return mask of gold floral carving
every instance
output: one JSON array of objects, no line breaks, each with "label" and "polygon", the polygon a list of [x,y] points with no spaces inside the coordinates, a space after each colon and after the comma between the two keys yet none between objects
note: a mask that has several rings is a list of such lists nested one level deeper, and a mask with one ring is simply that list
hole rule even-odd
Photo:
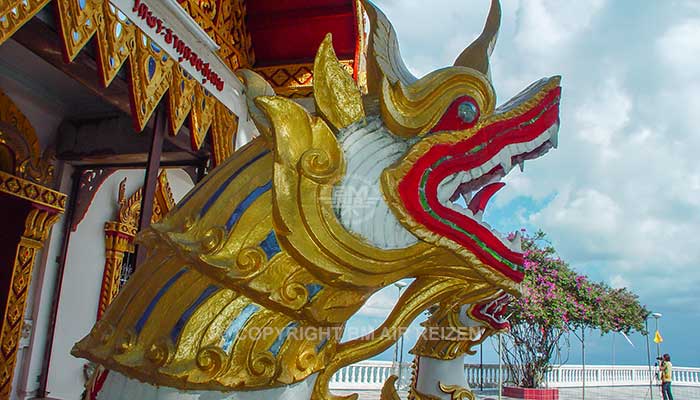
[{"label": "gold floral carving", "polygon": [[229,66],[233,71],[253,65],[255,60],[251,38],[245,23],[246,11],[245,0],[237,0],[219,1],[213,0],[184,0],[179,3],[220,47],[219,55]]},{"label": "gold floral carving", "polygon": [[30,122],[16,106],[9,97],[0,91],[0,147],[4,146],[5,151],[0,152],[0,169],[19,177],[30,180],[41,185],[49,186],[53,183],[54,175],[53,157],[50,150],[42,155],[39,143],[34,129]]},{"label": "gold floral carving", "polygon": [[[313,93],[313,74],[314,65],[311,63],[304,63],[300,64],[296,64],[256,67],[255,71],[266,79],[272,86],[276,94],[282,96],[291,98],[310,97]],[[351,74],[353,73],[354,60],[342,60],[341,63],[344,70]]]},{"label": "gold floral carving", "polygon": [[[127,199],[125,195],[126,177],[120,184],[118,201],[119,207],[117,221],[109,221],[105,223],[105,263],[103,277],[98,306],[97,319],[100,320],[105,310],[119,292],[120,286],[120,279],[125,253],[134,251],[134,241],[138,228],[142,198],[142,188],[140,188]],[[166,174],[164,169],[159,175],[153,207],[152,223],[158,222],[174,207],[175,203]]]},{"label": "gold floral carving", "polygon": [[212,124],[212,132],[221,132],[225,134],[212,134],[212,146],[214,150],[213,161],[214,159],[214,167],[220,164],[225,160],[232,155],[235,150],[234,146],[235,144],[238,125],[238,117],[220,103],[215,104],[216,109],[214,113],[214,118]]},{"label": "gold floral carving", "polygon": [[49,0],[0,0],[0,44],[4,43],[10,37],[25,23],[29,20],[49,2]]},{"label": "gold floral carving", "polygon": [[5,315],[0,327],[0,399],[9,399],[11,390],[12,379],[16,361],[17,353],[28,291],[31,281],[36,252],[43,247],[43,242],[47,237],[53,224],[57,221],[62,210],[54,209],[40,209],[36,208],[31,210],[25,220],[25,227],[24,232],[18,243],[14,262],[10,276],[8,295]]},{"label": "gold floral carving", "polygon": [[4,192],[40,205],[62,211],[65,207],[66,200],[66,196],[61,193],[39,185],[35,183],[7,173],[0,170],[0,192]]}]

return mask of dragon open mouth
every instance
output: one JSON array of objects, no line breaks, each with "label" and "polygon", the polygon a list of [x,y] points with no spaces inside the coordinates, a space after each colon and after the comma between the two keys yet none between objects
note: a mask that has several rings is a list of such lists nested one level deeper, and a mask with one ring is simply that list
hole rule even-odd
[{"label": "dragon open mouth", "polygon": [[[521,252],[521,244],[519,232],[510,241],[502,234],[483,221],[483,213],[489,201],[506,184],[499,181],[505,176],[517,165],[523,170],[525,161],[538,158],[557,146],[559,125],[557,120],[547,128],[541,132],[505,137],[500,141],[495,140],[508,132],[494,136],[494,140],[483,145],[496,147],[497,152],[492,151],[486,154],[494,154],[484,161],[482,157],[475,157],[471,160],[465,162],[461,171],[453,173],[445,178],[438,184],[437,193],[438,199],[443,206],[459,213],[478,223],[489,231],[505,245],[515,252]],[[516,107],[530,97],[522,94],[517,97],[518,101],[507,104],[498,110],[496,116]],[[524,91],[537,93],[546,80],[542,80]],[[547,112],[550,108],[558,106],[558,97],[547,106],[543,108],[542,113]],[[523,129],[528,126],[528,122],[533,123],[538,119],[533,119],[519,124],[518,128]]]},{"label": "dragon open mouth", "polygon": [[414,167],[399,181],[399,192],[411,215],[434,232],[446,237],[466,248],[485,264],[497,270],[515,282],[521,281],[523,276],[522,265],[523,260],[519,233],[510,240],[483,221],[483,212],[492,196],[506,184],[499,181],[518,164],[522,168],[525,161],[538,158],[557,145],[559,122],[558,118],[560,91],[558,76],[536,82],[467,131],[436,132],[433,147],[418,155]]},{"label": "dragon open mouth", "polygon": [[473,320],[480,321],[489,325],[492,329],[499,330],[508,329],[510,325],[505,314],[508,304],[512,301],[513,297],[505,292],[501,292],[499,296],[494,299],[487,302],[475,304],[468,309],[467,313]]}]

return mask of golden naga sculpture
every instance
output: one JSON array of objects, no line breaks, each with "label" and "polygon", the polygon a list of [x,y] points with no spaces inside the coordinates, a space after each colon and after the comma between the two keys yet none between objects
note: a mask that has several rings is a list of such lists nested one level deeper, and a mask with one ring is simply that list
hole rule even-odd
[{"label": "golden naga sculpture", "polygon": [[[72,353],[103,365],[111,371],[101,384],[99,399],[199,399],[333,399],[327,384],[338,369],[385,351],[421,312],[438,304],[437,314],[456,312],[459,320],[473,304],[487,304],[505,293],[517,296],[523,274],[519,239],[508,240],[481,220],[488,199],[504,184],[497,182],[516,165],[540,156],[556,145],[560,90],[558,76],[538,81],[498,109],[489,76],[488,60],[500,22],[500,5],[494,0],[483,34],[457,58],[457,65],[432,72],[419,80],[410,74],[401,60],[395,33],[385,16],[369,2],[363,3],[371,21],[368,55],[368,93],[364,97],[335,56],[329,35],[321,44],[314,64],[314,110],[309,110],[289,99],[277,96],[261,77],[250,71],[239,72],[247,87],[250,111],[261,134],[198,184],[164,219],[139,235],[149,254],[87,337],[77,343]],[[340,341],[346,323],[377,290],[404,278],[414,278],[382,325],[372,334],[345,342]],[[428,357],[446,348],[452,360],[470,349],[470,344],[419,343],[416,353]],[[462,398],[468,390],[444,379],[438,383],[443,392]]]}]

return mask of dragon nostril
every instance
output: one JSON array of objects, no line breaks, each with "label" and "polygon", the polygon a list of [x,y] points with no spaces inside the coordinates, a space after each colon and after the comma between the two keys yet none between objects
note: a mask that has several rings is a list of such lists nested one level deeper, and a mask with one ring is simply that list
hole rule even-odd
[{"label": "dragon nostril", "polygon": [[466,101],[459,105],[458,110],[458,115],[460,119],[466,123],[470,123],[474,122],[477,116],[478,112],[476,106],[472,102]]}]

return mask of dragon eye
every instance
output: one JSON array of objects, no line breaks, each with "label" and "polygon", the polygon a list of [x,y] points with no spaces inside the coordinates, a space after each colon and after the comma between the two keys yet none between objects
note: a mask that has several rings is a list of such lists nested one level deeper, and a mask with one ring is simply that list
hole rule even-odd
[{"label": "dragon eye", "polygon": [[464,95],[453,100],[438,122],[433,127],[429,132],[452,131],[456,131],[468,129],[475,125],[479,119],[480,115],[480,111],[476,101],[470,96]]},{"label": "dragon eye", "polygon": [[466,123],[470,124],[474,122],[478,115],[478,111],[476,107],[471,101],[465,101],[459,104],[458,111],[458,117]]}]

